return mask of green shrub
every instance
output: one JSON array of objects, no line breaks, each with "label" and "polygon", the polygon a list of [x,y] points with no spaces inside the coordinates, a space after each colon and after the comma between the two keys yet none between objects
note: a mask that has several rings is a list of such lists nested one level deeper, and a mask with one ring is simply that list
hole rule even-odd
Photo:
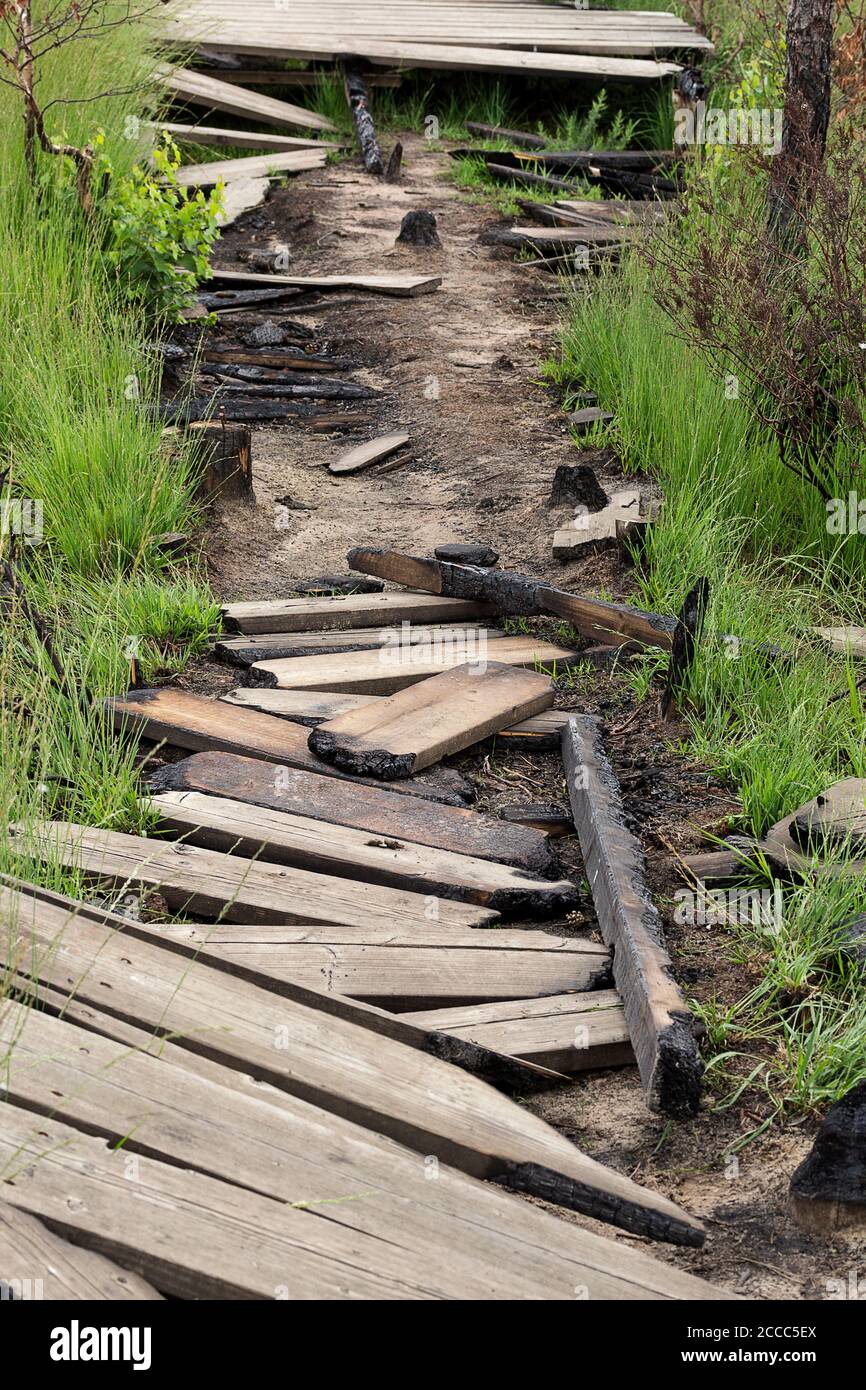
[{"label": "green shrub", "polygon": [[176,172],[181,162],[180,151],[164,130],[152,154],[152,169],[137,163],[130,174],[112,181],[110,166],[103,161],[100,171],[109,175],[106,198],[111,238],[105,254],[109,264],[115,268],[127,298],[143,303],[149,314],[176,319],[193,296],[198,282],[210,277],[209,252],[219,233],[218,217],[222,209],[221,183],[207,196],[200,190],[192,193],[178,184]]}]

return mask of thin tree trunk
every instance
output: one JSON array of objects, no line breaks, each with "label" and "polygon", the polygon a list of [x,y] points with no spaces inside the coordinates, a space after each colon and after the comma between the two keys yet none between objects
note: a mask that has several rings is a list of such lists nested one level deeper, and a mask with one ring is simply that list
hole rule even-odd
[{"label": "thin tree trunk", "polygon": [[781,149],[774,159],[768,198],[769,226],[774,237],[780,245],[790,244],[796,233],[796,222],[808,208],[812,195],[812,172],[823,160],[830,114],[832,48],[834,0],[790,0],[786,28],[786,67],[784,113]]}]

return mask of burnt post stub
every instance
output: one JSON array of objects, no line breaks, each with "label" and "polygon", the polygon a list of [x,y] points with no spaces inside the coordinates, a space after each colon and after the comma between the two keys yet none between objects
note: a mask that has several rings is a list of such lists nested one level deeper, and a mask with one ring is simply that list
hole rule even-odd
[{"label": "burnt post stub", "polygon": [[661,919],[646,885],[643,850],[626,825],[620,787],[602,745],[600,721],[587,716],[574,716],[562,730],[562,754],[573,815],[602,937],[613,950],[613,978],[623,1000],[625,1016],[649,1109],[680,1119],[693,1118],[699,1108],[703,1067],[685,999],[674,978],[673,967],[664,940]]},{"label": "burnt post stub", "polygon": [[595,471],[587,464],[572,465],[564,464],[557,466],[552,485],[549,505],[553,508],[566,507],[586,507],[589,512],[601,511],[608,503],[610,497],[598,481]]},{"label": "burnt post stub", "polygon": [[425,209],[417,209],[409,212],[403,217],[399,233],[396,239],[396,244],[425,248],[439,249],[441,246],[435,214]]},{"label": "burnt post stub", "polygon": [[861,1082],[830,1108],[820,1127],[811,1151],[791,1176],[790,1191],[793,1210],[798,1219],[809,1228],[825,1230],[854,1225],[866,1225],[866,1082]]},{"label": "burnt post stub", "polygon": [[384,166],[382,153],[376,135],[375,126],[369,107],[369,102],[365,79],[359,61],[354,59],[349,59],[343,65],[346,98],[352,114],[364,167],[367,173],[379,176],[383,174]]},{"label": "burnt post stub", "polygon": [[677,696],[684,684],[694,659],[701,633],[709,597],[709,581],[705,578],[700,578],[686,596],[679,614],[673,636],[671,654],[665,687],[660,704],[661,717],[666,720],[673,711]]}]

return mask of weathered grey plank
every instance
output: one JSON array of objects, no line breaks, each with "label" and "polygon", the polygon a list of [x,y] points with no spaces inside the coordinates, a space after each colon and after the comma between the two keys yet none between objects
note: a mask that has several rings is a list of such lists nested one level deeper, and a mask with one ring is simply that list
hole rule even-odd
[{"label": "weathered grey plank", "polygon": [[[217,1201],[226,1196],[232,1217],[242,1197],[259,1198],[244,1209],[248,1219],[270,1218],[269,1236],[291,1240],[315,1258],[269,1296],[312,1297],[315,1291],[301,1281],[310,1271],[322,1281],[342,1270],[342,1297],[361,1294],[372,1276],[394,1297],[572,1298],[577,1265],[591,1265],[590,1297],[627,1296],[646,1283],[646,1296],[703,1297],[703,1283],[641,1255],[635,1267],[632,1251],[560,1221],[443,1166],[431,1184],[417,1154],[265,1086],[254,1095],[191,1072],[169,1044],[169,1057],[154,1058],[55,1018],[19,1008],[3,1025],[18,1036],[9,1073],[9,1093],[21,1110],[3,1107],[19,1135],[30,1125],[44,1126],[35,1113],[50,1108],[54,1122],[89,1131],[122,1147],[114,1157],[126,1160],[124,1177],[137,1196],[165,1181],[163,1158],[190,1170],[190,1190],[215,1203],[218,1231],[226,1218]],[[52,1203],[52,1183],[38,1180],[25,1185],[16,1200],[44,1209]],[[201,1268],[206,1262],[187,1240],[200,1233],[175,1206],[181,1221],[171,1251],[184,1250]],[[224,1253],[209,1234],[206,1243],[207,1279],[225,1277]],[[84,1214],[77,1223],[77,1232],[95,1243],[118,1235]],[[142,1262],[156,1264],[146,1209],[133,1234],[146,1236]],[[103,1204],[113,1160],[100,1150]],[[258,1253],[253,1248],[235,1257],[242,1268]],[[72,1140],[73,1153],[94,1147],[94,1141]]]},{"label": "weathered grey plank", "polygon": [[158,890],[172,909],[233,921],[245,920],[260,924],[293,922],[391,926],[426,925],[432,920],[441,925],[468,928],[497,922],[499,914],[486,908],[372,884],[365,884],[260,860],[255,861],[175,841],[150,839],[83,827],[67,822],[44,822],[26,831],[10,828],[10,841],[19,851],[79,869],[93,882]]},{"label": "weathered grey plank", "polygon": [[581,943],[527,931],[451,933],[436,928],[415,934],[356,929],[180,925],[163,927],[163,936],[202,952],[202,959],[250,979],[267,977],[268,987],[279,993],[281,981],[339,993],[396,1012],[553,995],[566,991],[595,991],[598,985],[609,982],[610,957],[603,948],[580,949]]},{"label": "weathered grey plank", "polygon": [[316,995],[319,1008],[274,995],[155,943],[159,930],[141,923],[97,925],[45,901],[6,891],[0,894],[0,920],[6,921],[9,938],[7,957],[19,972],[130,1022],[171,1035],[173,1041],[252,1074],[314,1104],[478,1176],[487,1176],[518,1190],[533,1191],[643,1233],[694,1244],[703,1241],[702,1227],[674,1204],[589,1159],[541,1121],[462,1070],[343,1018],[340,1000]]},{"label": "weathered grey plank", "polygon": [[[160,1301],[162,1296],[138,1276],[120,1268],[102,1256],[73,1244],[53,1233],[42,1222],[0,1198],[0,1300],[77,1301],[85,1300],[138,1301]],[[12,1015],[13,1007],[6,1005],[0,1022],[4,1025]],[[4,1191],[0,1177],[0,1195]]]},{"label": "weathered grey plank", "polygon": [[419,1026],[428,1026],[493,1047],[499,1051],[544,1065],[565,1073],[632,1064],[634,1059],[621,1000],[615,991],[600,991],[590,994],[567,993],[538,999],[518,998],[465,1007],[450,1007],[409,1012],[406,1016]]}]

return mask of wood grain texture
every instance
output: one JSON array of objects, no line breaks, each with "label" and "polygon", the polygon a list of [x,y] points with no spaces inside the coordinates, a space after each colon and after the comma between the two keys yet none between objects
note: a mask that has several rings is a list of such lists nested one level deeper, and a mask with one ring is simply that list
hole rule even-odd
[{"label": "wood grain texture", "polygon": [[175,69],[163,68],[158,75],[165,88],[185,102],[238,115],[260,119],[271,125],[300,127],[310,129],[333,131],[335,127],[330,120],[304,108],[241,88],[200,72],[193,72],[187,69]]},{"label": "wood grain texture", "polygon": [[389,591],[385,593],[348,595],[323,598],[299,598],[231,603],[223,606],[223,619],[229,629],[247,634],[286,632],[300,633],[339,630],[378,629],[404,623],[432,625],[454,622],[461,623],[493,615],[496,611],[492,604],[442,598],[427,593],[415,594]]},{"label": "wood grain texture", "polygon": [[460,665],[407,688],[374,705],[344,713],[314,729],[308,738],[312,752],[346,771],[391,780],[407,776],[494,734],[500,729],[535,715],[553,704],[554,692],[550,679],[536,671],[528,671],[491,662],[479,670],[470,665]]},{"label": "wood grain texture", "polygon": [[329,463],[329,473],[336,475],[349,475],[363,470],[388,457],[409,442],[409,434],[394,433],[382,436],[354,447]]},{"label": "wood grain texture", "polygon": [[645,1233],[694,1244],[703,1241],[702,1226],[674,1204],[594,1162],[541,1121],[462,1070],[340,1017],[340,1003],[319,995],[316,1008],[270,993],[152,943],[159,930],[130,922],[122,930],[74,917],[45,901],[7,892],[0,896],[0,913],[9,933],[9,957],[20,972],[128,1021],[172,1036],[174,1042],[258,1077],[318,1106],[479,1177],[490,1177],[521,1190],[543,1191],[550,1198]]},{"label": "wood grain texture", "polygon": [[21,851],[77,868],[92,882],[157,890],[173,910],[233,921],[247,920],[258,924],[295,922],[381,925],[424,924],[432,919],[443,925],[466,927],[491,925],[500,915],[485,908],[371,884],[361,884],[336,877],[200,848],[184,842],[152,839],[86,828],[69,822],[42,822],[25,832],[10,827],[9,842]]},{"label": "wood grain texture", "polygon": [[251,981],[267,976],[268,988],[279,995],[282,982],[338,994],[401,1014],[407,1011],[552,995],[568,991],[593,991],[610,982],[610,958],[606,948],[570,949],[581,944],[531,931],[460,932],[435,926],[398,932],[372,928],[315,928],[183,925],[162,928],[165,939],[186,944],[193,951],[204,951],[206,962]]},{"label": "wood grain texture", "polygon": [[200,791],[339,825],[353,827],[387,839],[395,839],[504,863],[534,874],[550,875],[553,870],[552,853],[546,835],[462,808],[427,804],[423,798],[407,798],[396,795],[393,789],[339,782],[287,767],[275,779],[272,769],[261,761],[217,752],[202,753],[168,766],[149,781],[153,790]]},{"label": "wood grain texture", "polygon": [[416,643],[393,642],[374,652],[358,652],[290,658],[256,662],[249,669],[249,683],[284,689],[304,689],[389,694],[467,663],[478,671],[489,662],[559,672],[580,658],[578,652],[538,638],[518,636],[487,639],[484,633],[467,633],[457,639]]},{"label": "wood grain texture", "polygon": [[363,883],[374,883],[411,892],[482,905],[506,916],[550,916],[572,911],[578,904],[577,890],[569,881],[538,878],[496,862],[418,845],[402,839],[375,837],[368,832],[255,806],[232,799],[186,791],[170,791],[147,798],[146,805],[158,814],[161,828],[183,838],[184,843],[262,860]]},{"label": "wood grain texture", "polygon": [[[222,701],[276,716],[287,718],[305,726],[314,727],[342,714],[388,697],[367,695],[353,695],[342,692],[286,691],[256,687],[239,687],[219,696]],[[542,750],[559,749],[562,728],[569,718],[568,711],[549,709],[497,732],[496,738],[506,742],[509,747]]]},{"label": "wood grain texture", "polygon": [[[161,1295],[137,1275],[119,1267],[102,1256],[73,1244],[52,1232],[41,1222],[3,1199],[4,1187],[0,1181],[0,1300],[77,1301],[161,1301]],[[8,1034],[8,1023],[20,1026],[22,1009],[13,1005],[6,1005],[0,1024]]]},{"label": "wood grain texture", "polygon": [[407,1017],[420,1026],[428,1026],[495,1047],[499,1051],[539,1063],[565,1073],[633,1064],[634,1059],[621,1000],[616,991],[599,991],[589,995],[568,993],[537,999],[523,998],[465,1007],[450,1007],[409,1013]]},{"label": "wood grain texture", "polygon": [[256,132],[198,124],[157,121],[148,123],[147,128],[156,135],[161,131],[166,131],[177,142],[213,147],[249,148],[267,151],[285,151],[311,148],[324,150],[340,148],[338,143],[313,137],[290,136],[271,132]]},{"label": "wood grain texture", "polygon": [[[21,1053],[10,1080],[16,1107],[3,1107],[13,1120],[3,1139],[19,1136],[34,1151],[33,1129],[47,1129],[38,1112],[49,1107],[48,1138],[67,1140],[65,1152],[97,1160],[84,1190],[96,1199],[95,1210],[81,1202],[65,1220],[89,1243],[121,1242],[175,1294],[205,1296],[198,1282],[237,1283],[239,1269],[250,1296],[309,1298],[330,1288],[332,1297],[465,1298],[570,1298],[579,1273],[594,1297],[641,1296],[698,1297],[706,1291],[702,1282],[622,1247],[571,1226],[442,1165],[435,1183],[424,1182],[417,1154],[265,1086],[244,1095],[229,1073],[195,1074],[171,1048],[170,1059],[135,1052],[63,1020],[17,1011]],[[16,1184],[15,1201],[45,1213],[59,1212],[57,1171]],[[268,1238],[244,1243],[232,1263],[224,1233],[239,1217],[245,1228],[262,1226]],[[298,1246],[285,1274],[269,1291],[264,1281],[280,1242]],[[125,1179],[142,1200],[125,1204],[143,1211],[122,1224],[115,1183]],[[162,1252],[153,1237],[166,1235],[172,1218],[177,1224],[173,1237]],[[164,1200],[148,1226],[149,1206],[157,1195]],[[203,1202],[199,1219],[190,1219],[193,1198]],[[112,1155],[105,1142],[124,1145]]]},{"label": "wood grain texture", "polygon": [[326,160],[326,151],[313,148],[305,148],[253,156],[211,161],[195,165],[182,165],[176,172],[176,179],[181,186],[204,187],[212,186],[221,180],[227,185],[236,180],[266,178],[283,174],[324,167]]},{"label": "wood grain texture", "polygon": [[699,1105],[703,1067],[693,1032],[694,1022],[673,973],[673,967],[664,942],[661,920],[645,883],[643,853],[637,840],[626,826],[619,788],[603,748],[598,720],[576,715],[563,732],[562,752],[572,810],[602,936],[614,951],[613,979],[620,994],[649,1108],[683,1119],[695,1115]]},{"label": "wood grain texture", "polygon": [[351,651],[372,651],[401,644],[434,646],[453,640],[473,644],[505,635],[499,629],[470,625],[408,625],[397,627],[348,631],[335,630],[319,633],[264,633],[223,638],[214,644],[213,653],[216,658],[232,664],[250,666],[259,661],[281,660],[287,657],[330,654]]}]

